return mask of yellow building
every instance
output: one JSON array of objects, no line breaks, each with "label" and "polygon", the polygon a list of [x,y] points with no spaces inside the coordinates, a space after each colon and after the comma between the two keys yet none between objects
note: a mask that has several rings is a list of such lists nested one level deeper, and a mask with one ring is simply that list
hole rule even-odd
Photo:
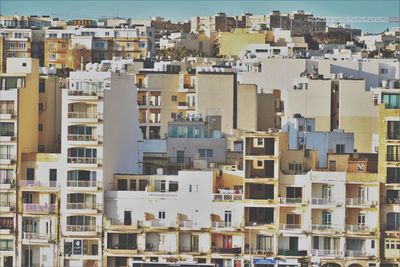
[{"label": "yellow building", "polygon": [[46,38],[44,45],[45,46],[44,61],[45,66],[53,66],[57,69],[68,68],[73,69],[72,52],[70,48],[70,38]]},{"label": "yellow building", "polygon": [[400,96],[399,89],[389,89],[377,88],[373,90],[377,94],[377,98],[379,105],[379,165],[378,176],[381,183],[381,211],[380,215],[381,231],[383,250],[382,254],[384,263],[392,264],[400,262],[400,170]]},{"label": "yellow building", "polygon": [[246,47],[250,44],[259,44],[274,43],[274,36],[272,31],[249,32],[247,29],[236,28],[234,32],[220,32],[218,37],[219,51],[219,55],[223,56],[227,56],[238,57]]}]

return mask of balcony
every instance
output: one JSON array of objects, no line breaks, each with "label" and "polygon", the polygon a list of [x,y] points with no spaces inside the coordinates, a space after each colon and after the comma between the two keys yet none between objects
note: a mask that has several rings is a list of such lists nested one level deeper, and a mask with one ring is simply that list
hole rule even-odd
[{"label": "balcony", "polygon": [[101,210],[101,206],[100,204],[92,203],[67,203],[67,209],[78,210]]},{"label": "balcony", "polygon": [[68,141],[79,142],[85,142],[98,143],[102,143],[103,139],[104,138],[100,135],[79,134],[69,134],[67,135],[67,139]]},{"label": "balcony", "polygon": [[345,256],[348,257],[365,257],[369,256],[366,251],[362,250],[346,250],[345,252]]},{"label": "balcony", "polygon": [[67,160],[68,164],[81,164],[92,165],[96,165],[101,166],[102,164],[102,159],[95,157],[68,157]]},{"label": "balcony", "polygon": [[396,205],[400,205],[400,197],[390,197],[389,199],[389,196],[386,200],[386,204]]},{"label": "balcony", "polygon": [[1,131],[0,134],[0,142],[10,142],[14,140],[16,135],[15,132],[7,131]]},{"label": "balcony", "polygon": [[68,118],[71,119],[75,120],[79,122],[86,122],[84,121],[93,122],[97,122],[103,119],[103,114],[98,112],[68,112]]},{"label": "balcony", "polygon": [[369,233],[376,230],[377,229],[372,229],[372,228],[366,225],[361,224],[357,224],[351,225],[353,224],[349,224],[345,226],[347,227],[346,228],[347,232],[358,233]]},{"label": "balcony", "polygon": [[181,220],[179,223],[179,227],[184,228],[193,228],[193,226],[194,224],[192,220]]},{"label": "balcony", "polygon": [[98,229],[100,228],[96,225],[66,225],[66,230],[72,232],[96,232],[97,228]]},{"label": "balcony", "polygon": [[54,234],[52,233],[41,233],[27,232],[23,232],[23,237],[24,241],[33,242],[31,241],[47,242],[55,239]]},{"label": "balcony", "polygon": [[280,197],[279,199],[279,203],[283,205],[296,205],[303,204],[303,202],[302,198],[286,198]]},{"label": "balcony", "polygon": [[12,164],[16,162],[16,157],[15,155],[7,154],[0,154],[0,164],[2,164],[7,165]]},{"label": "balcony", "polygon": [[29,180],[19,180],[18,183],[20,187],[27,187],[31,188],[38,187],[45,187],[56,188],[57,186],[57,181],[47,181]]},{"label": "balcony", "polygon": [[2,189],[6,190],[10,189],[15,186],[15,180],[11,178],[7,178],[8,177],[4,178],[0,178],[0,189]]},{"label": "balcony", "polygon": [[301,224],[280,224],[280,230],[288,231],[293,230],[301,230],[302,226]]},{"label": "balcony", "polygon": [[282,249],[278,249],[278,255],[283,256],[289,256],[302,257],[307,256],[307,250],[294,250]]},{"label": "balcony", "polygon": [[185,163],[187,164],[191,164],[192,162],[192,158],[190,157],[168,157],[168,163],[179,164]]},{"label": "balcony", "polygon": [[15,208],[15,201],[12,200],[2,199],[0,201],[0,211],[2,212],[6,212],[13,211]]},{"label": "balcony", "polygon": [[81,180],[67,180],[67,187],[85,187],[83,188],[92,187],[97,188],[99,184],[97,181],[89,180],[91,181]]},{"label": "balcony", "polygon": [[339,225],[327,224],[312,224],[312,230],[316,232],[338,232],[342,231],[341,227]]},{"label": "balcony", "polygon": [[95,100],[101,97],[104,97],[104,91],[100,90],[96,91],[97,90],[76,90],[68,89],[68,96],[71,96],[71,98],[76,99],[86,99]]},{"label": "balcony", "polygon": [[365,198],[347,198],[346,201],[346,205],[349,206],[371,206],[373,203],[373,201],[371,201]]},{"label": "balcony", "polygon": [[9,234],[14,232],[14,218],[10,217],[1,218],[0,219],[0,235],[4,234]]},{"label": "balcony", "polygon": [[171,221],[171,222],[164,221],[166,220],[155,219],[155,220],[144,221],[144,226],[154,228],[167,228],[176,227],[175,222]]},{"label": "balcony", "polygon": [[313,197],[311,203],[313,205],[341,205],[342,203],[336,200],[337,199],[329,198],[319,198]]},{"label": "balcony", "polygon": [[27,213],[54,213],[56,210],[56,205],[54,204],[39,204],[23,203],[23,211]]},{"label": "balcony", "polygon": [[241,254],[241,249],[240,247],[232,248],[227,248],[215,247],[211,247],[212,253],[225,254],[233,254],[237,255]]},{"label": "balcony", "polygon": [[231,223],[233,222],[217,221],[212,221],[211,224],[212,227],[215,228],[237,228],[235,229],[241,228],[236,224]]},{"label": "balcony", "polygon": [[198,243],[197,246],[191,246],[193,247],[187,246],[180,246],[179,248],[179,252],[182,253],[196,253],[200,252],[198,247]]},{"label": "balcony", "polygon": [[395,224],[389,223],[391,224],[386,224],[385,230],[388,231],[400,231],[400,223]]},{"label": "balcony", "polygon": [[311,255],[314,257],[334,257],[332,258],[340,257],[341,255],[340,251],[336,250],[332,250],[316,249],[312,249],[311,251]]},{"label": "balcony", "polygon": [[218,193],[214,194],[213,195],[213,200],[216,201],[241,201],[243,198],[243,194],[242,190],[238,190],[222,189],[217,189]]},{"label": "balcony", "polygon": [[15,112],[14,108],[11,108],[4,107],[0,108],[0,119],[13,119],[15,116]]}]

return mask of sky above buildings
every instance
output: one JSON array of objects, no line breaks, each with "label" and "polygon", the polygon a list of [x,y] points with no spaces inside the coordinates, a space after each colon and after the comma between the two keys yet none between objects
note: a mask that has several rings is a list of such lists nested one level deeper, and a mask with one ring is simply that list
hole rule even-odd
[{"label": "sky above buildings", "polygon": [[[45,15],[56,14],[54,16],[66,19],[76,18],[82,16],[97,18],[100,16],[109,16],[130,17],[140,19],[148,18],[152,16],[160,16],[174,21],[181,20],[186,20],[193,16],[201,16],[212,15],[219,11],[227,13],[227,15],[238,15],[243,12],[249,12],[255,14],[264,14],[271,10],[279,10],[282,12],[291,12],[299,9],[314,13],[317,16],[385,16],[389,17],[394,16],[400,16],[400,0],[309,0],[305,1],[299,0],[206,0],[67,0],[0,0],[1,14],[6,15],[11,15],[15,14],[24,15]],[[365,31],[372,32],[381,32],[387,28],[396,27],[400,27],[399,23],[392,24],[382,23],[353,23],[351,27],[360,28]]]}]

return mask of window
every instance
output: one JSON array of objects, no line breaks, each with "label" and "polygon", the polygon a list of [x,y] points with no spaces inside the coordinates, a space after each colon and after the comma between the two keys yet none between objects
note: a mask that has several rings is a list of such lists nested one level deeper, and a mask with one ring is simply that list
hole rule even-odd
[{"label": "window", "polygon": [[303,167],[301,163],[289,163],[289,170],[291,171],[298,172],[302,172]]},{"label": "window", "polygon": [[299,131],[304,131],[304,126],[303,125],[299,125]]},{"label": "window", "polygon": [[154,183],[154,188],[155,192],[165,192],[166,190],[166,181],[164,180],[155,180]]},{"label": "window", "polygon": [[257,160],[256,163],[256,168],[263,168],[264,166],[264,161],[262,160]]},{"label": "window", "polygon": [[400,139],[400,121],[388,121],[387,124],[387,139],[398,140]]},{"label": "window", "polygon": [[38,131],[41,131],[39,132],[43,131],[43,124],[38,124]]},{"label": "window", "polygon": [[34,180],[34,168],[27,168],[26,171],[26,180]]},{"label": "window", "polygon": [[331,213],[327,211],[323,211],[323,215],[321,216],[323,216],[322,221],[324,225],[331,225]]},{"label": "window", "polygon": [[44,153],[45,151],[45,145],[38,145],[38,152],[40,153]]},{"label": "window", "polygon": [[198,185],[189,185],[189,192],[198,192]]},{"label": "window", "polygon": [[345,145],[343,144],[336,144],[336,154],[341,154],[345,153]]},{"label": "window", "polygon": [[145,179],[140,179],[139,182],[139,191],[145,191],[146,188],[148,184],[148,181]]},{"label": "window", "polygon": [[386,68],[381,68],[380,71],[381,74],[387,74],[388,73],[388,69]]},{"label": "window", "polygon": [[172,112],[171,114],[171,118],[174,119],[176,119],[177,115],[175,112]]},{"label": "window", "polygon": [[159,219],[165,219],[166,215],[166,212],[164,211],[159,211],[158,216]]},{"label": "window", "polygon": [[0,122],[0,136],[8,136],[13,137],[14,135],[14,123],[12,122]]},{"label": "window", "polygon": [[[371,240],[371,249],[375,249],[375,240]],[[372,264],[368,265],[371,266],[371,265]]]},{"label": "window", "polygon": [[254,138],[253,141],[253,146],[256,147],[264,147],[264,139],[262,138]]},{"label": "window", "polygon": [[382,93],[382,103],[384,103],[386,109],[396,109],[400,108],[400,94],[394,94]]},{"label": "window", "polygon": [[175,95],[171,96],[171,100],[172,102],[176,102],[177,101],[177,97],[178,96]]},{"label": "window", "polygon": [[127,185],[127,180],[125,179],[118,179],[117,183],[117,187],[119,191],[126,191],[128,190]]},{"label": "window", "polygon": [[131,179],[130,182],[130,191],[136,191],[137,190],[136,185],[137,184],[136,179]]},{"label": "window", "polygon": [[40,79],[39,86],[39,91],[40,93],[44,93],[45,91],[45,80],[44,79]]},{"label": "window", "polygon": [[169,192],[177,192],[178,190],[178,182],[176,181],[169,181]]},{"label": "window", "polygon": [[213,149],[199,149],[199,153],[201,158],[209,158],[213,157]]},{"label": "window", "polygon": [[57,181],[57,169],[50,169],[49,172],[49,180],[52,181]]}]

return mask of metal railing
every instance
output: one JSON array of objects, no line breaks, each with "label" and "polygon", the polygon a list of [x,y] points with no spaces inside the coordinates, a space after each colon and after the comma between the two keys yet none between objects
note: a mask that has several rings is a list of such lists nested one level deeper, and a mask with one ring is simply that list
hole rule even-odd
[{"label": "metal railing", "polygon": [[88,181],[72,180],[67,180],[67,186],[70,187],[97,187],[98,183],[97,181]]},{"label": "metal railing", "polygon": [[57,187],[57,181],[47,181],[29,180],[19,180],[18,182],[19,186],[26,187]]},{"label": "metal railing", "polygon": [[342,230],[339,225],[329,224],[312,224],[312,230],[315,231],[340,231]]},{"label": "metal railing", "polygon": [[332,198],[312,198],[311,204],[312,203],[314,205],[334,205],[339,204],[341,203]]},{"label": "metal railing", "polygon": [[102,136],[98,135],[80,134],[68,134],[67,137],[68,141],[102,141]]},{"label": "metal railing", "polygon": [[372,230],[369,226],[362,224],[355,224],[353,225],[350,224],[346,225],[346,230],[350,232],[370,232]]},{"label": "metal railing", "polygon": [[307,250],[298,250],[282,249],[278,249],[278,255],[287,256],[307,256]]},{"label": "metal railing", "polygon": [[24,212],[43,213],[55,212],[56,208],[56,205],[54,204],[38,204],[24,203],[23,206],[23,210]]},{"label": "metal railing", "polygon": [[372,202],[365,198],[347,198],[346,201],[346,205],[351,205],[364,206],[371,205],[372,203]]},{"label": "metal railing", "polygon": [[13,115],[15,112],[14,108],[0,108],[0,114],[9,114]]},{"label": "metal railing", "polygon": [[101,159],[97,157],[68,157],[67,160],[68,163],[73,164],[102,164],[102,159]]},{"label": "metal railing", "polygon": [[68,118],[79,119],[101,119],[103,118],[102,113],[96,112],[68,112]]},{"label": "metal railing", "polygon": [[68,89],[68,95],[71,96],[102,96],[104,95],[104,91],[96,90],[76,90]]},{"label": "metal railing", "polygon": [[15,137],[15,132],[13,131],[0,131],[0,136],[3,137]]},{"label": "metal railing", "polygon": [[0,178],[0,184],[11,184],[13,180],[14,179],[10,178],[6,177],[7,178]]},{"label": "metal railing", "polygon": [[400,231],[400,223],[394,224],[393,224],[389,223],[391,224],[386,224],[386,230],[391,231]]},{"label": "metal railing", "polygon": [[317,249],[312,249],[311,251],[311,255],[315,257],[339,257],[341,254],[339,250],[335,250]]},{"label": "metal railing", "polygon": [[97,207],[96,203],[67,203],[67,209],[88,209],[95,210]]},{"label": "metal railing", "polygon": [[67,231],[76,232],[95,232],[97,228],[97,225],[66,225],[66,229]]},{"label": "metal railing", "polygon": [[41,233],[27,232],[23,232],[23,239],[28,239],[28,240],[32,239],[37,240],[53,240],[54,238],[54,234],[50,233]]},{"label": "metal railing", "polygon": [[367,252],[363,250],[346,250],[345,253],[346,256],[349,257],[365,257],[367,256]]},{"label": "metal railing", "polygon": [[16,155],[10,154],[0,154],[0,159],[7,160],[16,160]]},{"label": "metal railing", "polygon": [[386,161],[390,161],[390,162],[394,161],[395,162],[399,162],[400,160],[400,154],[386,154]]},{"label": "metal railing", "polygon": [[15,207],[15,201],[11,200],[3,199],[1,200],[0,201],[0,207],[7,207],[12,208],[10,207]]}]

